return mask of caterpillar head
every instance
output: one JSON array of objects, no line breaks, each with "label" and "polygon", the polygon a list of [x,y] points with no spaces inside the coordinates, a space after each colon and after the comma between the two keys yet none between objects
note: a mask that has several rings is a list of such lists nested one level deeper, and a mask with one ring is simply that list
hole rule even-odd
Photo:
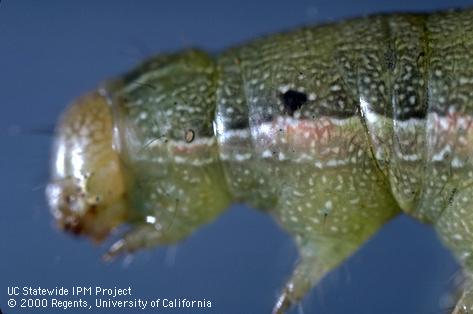
[{"label": "caterpillar head", "polygon": [[76,235],[84,234],[96,241],[104,239],[114,227],[118,225],[125,219],[126,209],[124,182],[120,160],[118,154],[114,149],[112,141],[113,133],[113,128],[111,111],[104,97],[95,92],[78,99],[64,114],[57,129],[53,152],[51,180],[47,187],[46,194],[50,208],[60,227]]}]

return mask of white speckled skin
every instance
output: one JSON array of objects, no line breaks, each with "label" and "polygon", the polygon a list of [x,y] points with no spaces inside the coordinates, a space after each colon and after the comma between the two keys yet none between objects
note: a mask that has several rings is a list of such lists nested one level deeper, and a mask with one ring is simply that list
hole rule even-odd
[{"label": "white speckled skin", "polygon": [[[350,255],[384,224],[402,211],[421,221],[433,224],[443,240],[455,252],[469,279],[473,270],[472,253],[473,229],[471,204],[473,169],[470,157],[473,152],[473,134],[471,126],[473,111],[473,12],[469,10],[428,15],[411,14],[380,15],[273,35],[228,50],[214,58],[197,49],[153,58],[122,77],[105,84],[100,93],[109,106],[108,115],[114,122],[113,149],[120,157],[120,175],[125,182],[127,213],[122,219],[134,228],[112,247],[108,256],[180,240],[204,223],[211,221],[232,202],[241,201],[268,212],[296,240],[301,258],[274,307],[274,313],[282,313],[298,301],[328,272]],[[473,313],[473,290],[469,284],[453,313]],[[69,193],[55,182],[56,191],[49,198],[60,199]],[[56,213],[70,214],[71,209],[53,208]],[[92,164],[84,172],[100,172],[96,165]],[[74,172],[56,175],[55,181],[67,176],[75,176]],[[86,196],[98,196],[85,188]],[[84,137],[96,136],[92,132],[84,132]]]}]

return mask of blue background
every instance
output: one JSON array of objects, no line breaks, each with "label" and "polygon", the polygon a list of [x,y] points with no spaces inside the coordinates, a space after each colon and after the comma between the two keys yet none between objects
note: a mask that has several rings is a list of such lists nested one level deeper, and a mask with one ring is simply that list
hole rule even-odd
[{"label": "blue background", "polygon": [[[0,307],[4,313],[39,312],[7,308],[7,286],[71,287],[78,285],[132,288],[134,298],[205,298],[213,301],[213,309],[196,311],[204,313],[269,313],[277,295],[297,258],[296,251],[291,239],[276,226],[268,216],[243,206],[233,206],[214,223],[205,227],[175,247],[159,248],[110,264],[103,263],[99,258],[111,241],[96,247],[84,239],[75,239],[56,230],[46,206],[43,192],[48,172],[48,161],[51,138],[47,134],[68,102],[85,91],[92,89],[102,80],[124,72],[143,59],[157,53],[196,45],[214,52],[260,35],[301,25],[378,12],[407,11],[420,11],[472,5],[473,1],[400,1],[389,3],[374,0],[367,1],[254,1],[126,1],[18,1],[3,0],[0,4],[0,214]],[[303,302],[303,313],[345,313],[424,314],[445,313],[457,268],[452,256],[444,249],[431,229],[405,217],[399,217],[388,225],[344,264],[326,278]],[[192,310],[175,309],[169,313],[192,313]],[[66,313],[84,313],[88,311],[70,310]]]}]

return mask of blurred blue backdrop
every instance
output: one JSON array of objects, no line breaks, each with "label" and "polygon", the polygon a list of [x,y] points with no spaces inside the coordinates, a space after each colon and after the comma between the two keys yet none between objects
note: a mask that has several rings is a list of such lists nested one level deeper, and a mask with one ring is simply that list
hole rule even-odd
[{"label": "blurred blue backdrop", "polygon": [[[209,299],[214,303],[211,309],[197,311],[204,313],[269,313],[279,291],[297,258],[293,242],[267,216],[244,206],[235,206],[214,223],[203,228],[185,241],[174,247],[158,248],[112,264],[103,263],[100,258],[107,245],[95,246],[85,240],[70,237],[56,230],[44,201],[44,186],[46,182],[51,137],[43,134],[52,128],[59,114],[73,98],[94,87],[101,81],[125,71],[146,57],[160,52],[198,46],[214,52],[260,35],[293,27],[378,12],[409,11],[423,11],[472,5],[473,1],[440,1],[430,0],[385,2],[374,0],[237,1],[202,0],[198,1],[23,1],[3,0],[0,4],[0,148],[0,308],[5,313],[37,312],[41,311],[7,307],[7,286],[73,287],[78,286],[133,287],[133,297],[146,299],[161,298]],[[443,248],[432,230],[405,217],[400,217],[389,224],[343,265],[324,280],[303,302],[303,313],[335,314],[340,313],[429,314],[444,313],[457,267],[451,255]],[[197,310],[173,309],[171,313],[191,313]],[[109,310],[108,312],[138,312],[134,310]],[[83,313],[87,312],[71,309],[66,313]],[[52,313],[56,312],[50,308],[42,311]]]}]

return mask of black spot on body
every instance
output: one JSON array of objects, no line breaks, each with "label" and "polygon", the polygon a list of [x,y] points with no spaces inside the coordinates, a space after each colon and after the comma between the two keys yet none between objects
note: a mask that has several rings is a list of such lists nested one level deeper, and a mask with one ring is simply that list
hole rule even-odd
[{"label": "black spot on body", "polygon": [[426,110],[422,109],[414,108],[407,110],[401,112],[401,110],[396,110],[398,111],[394,113],[394,119],[398,121],[403,121],[408,120],[413,118],[420,119],[425,119],[426,117]]},{"label": "black spot on body", "polygon": [[395,50],[391,47],[390,46],[384,56],[386,66],[389,71],[394,71],[394,70],[396,66],[396,57]]},{"label": "black spot on body", "polygon": [[307,95],[304,93],[292,90],[288,90],[288,91],[282,94],[280,94],[280,98],[284,105],[284,112],[288,114],[289,116],[293,116],[294,112],[302,107],[302,105],[306,103],[307,101]]},{"label": "black spot on body", "polygon": [[423,63],[425,56],[425,51],[424,53],[423,51],[419,53],[417,59],[417,64],[420,65]]},{"label": "black spot on body", "polygon": [[247,129],[249,128],[248,119],[244,119],[238,118],[230,122],[230,124],[228,128],[231,130],[240,130]]},{"label": "black spot on body", "polygon": [[455,188],[454,188],[451,193],[448,200],[448,206],[452,206],[455,195],[457,193],[457,189]]}]

